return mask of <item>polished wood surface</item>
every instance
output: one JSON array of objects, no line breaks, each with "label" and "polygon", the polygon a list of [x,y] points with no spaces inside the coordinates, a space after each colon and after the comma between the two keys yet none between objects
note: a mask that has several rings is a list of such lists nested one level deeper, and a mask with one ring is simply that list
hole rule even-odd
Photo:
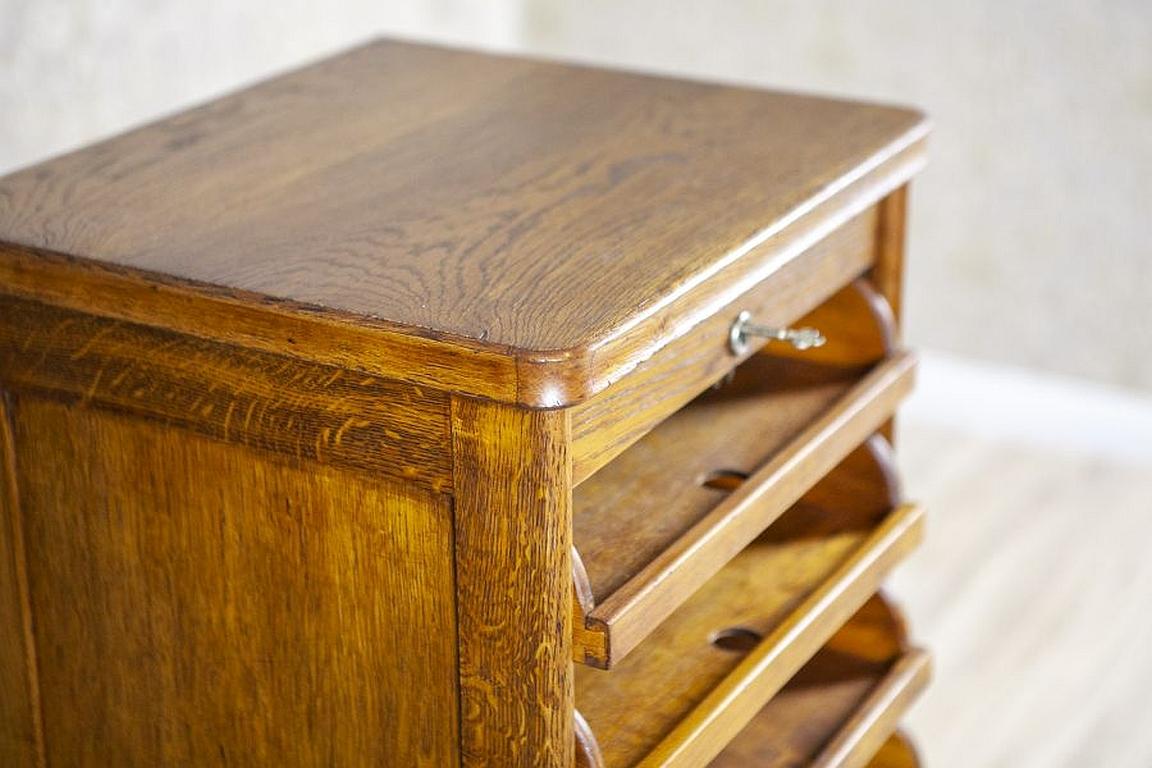
[{"label": "polished wood surface", "polygon": [[[913,359],[899,354],[872,370],[821,366],[760,356],[742,365],[729,385],[706,395],[671,418],[575,491],[574,539],[588,578],[588,588],[576,591],[591,598],[579,606],[588,634],[576,650],[577,660],[605,667],[624,657],[664,618],[780,515],[830,469],[887,420],[912,383]],[[716,489],[710,481],[716,472],[739,481],[729,487]]]},{"label": "polished wood surface", "polygon": [[365,324],[344,322],[319,312],[302,313],[284,307],[282,303],[227,291],[185,286],[163,276],[112,271],[104,265],[3,243],[0,236],[0,283],[5,293],[87,313],[176,331],[181,334],[302,359],[358,372],[365,372],[414,384],[515,402],[518,388],[516,373],[502,354]]},{"label": "polished wood surface", "polygon": [[[748,353],[736,357],[727,346],[731,325],[742,310],[751,312],[757,322],[777,327],[787,327],[815,308],[827,303],[844,285],[862,273],[875,257],[876,210],[870,209],[842,225],[752,289],[713,311],[712,315],[669,344],[659,354],[642,362],[621,381],[572,409],[574,445],[574,482],[580,483],[653,428],[752,355],[763,345],[763,340],[750,340]],[[854,318],[859,336],[873,336],[867,343],[868,350],[880,343],[876,327],[866,316]],[[838,362],[877,362],[855,353]],[[767,349],[774,353],[782,351],[785,345],[773,344]]]},{"label": "polished wood surface", "polygon": [[[441,342],[452,359],[479,352],[497,357],[491,391],[474,381],[473,393],[543,406],[575,402],[604,387],[710,314],[706,308],[748,290],[837,226],[903,184],[922,163],[925,119],[909,110],[379,41],[0,180],[0,243],[0,276],[16,291],[62,300],[62,281],[163,282],[203,314],[228,303],[259,306],[306,326],[328,324],[328,339],[302,332],[293,352],[331,364],[333,338],[354,344],[357,328],[376,328],[381,343],[402,335]],[[150,318],[204,335],[242,334],[253,343],[282,346],[284,337],[219,312],[212,322]],[[409,380],[434,374],[421,360],[366,357],[358,366]],[[151,299],[123,303],[103,292],[83,299],[105,314],[141,321]],[[53,258],[52,253],[86,260],[96,271]],[[516,392],[503,390],[512,375]]]},{"label": "polished wood surface", "polygon": [[[920,540],[920,513],[915,507],[901,507],[885,516],[895,498],[885,452],[872,441],[823,481],[824,489],[789,512],[759,540],[734,559],[665,621],[630,656],[608,671],[579,666],[576,670],[577,705],[593,732],[606,765],[701,765],[714,756],[874,591],[883,575]],[[714,646],[709,639],[729,630],[748,635],[752,641],[738,652]]]},{"label": "polished wood surface", "polygon": [[49,392],[79,403],[95,403],[230,442],[296,458],[355,469],[443,491],[451,488],[449,398],[445,393],[364,374],[214,342],[0,295],[0,380],[13,387]]},{"label": "polished wood surface", "polygon": [[456,665],[451,513],[445,497],[414,488],[321,466],[280,463],[245,449],[121,415],[19,393],[10,403],[35,637],[47,762],[51,765],[382,764],[442,766],[457,760]]},{"label": "polished wood surface", "polygon": [[543,765],[563,767],[572,765],[574,744],[571,611],[571,496],[570,425],[567,411],[531,411],[464,398],[453,399],[453,457],[456,475],[455,538],[459,648],[462,764],[466,766]]},{"label": "polished wood surface", "polygon": [[[929,663],[925,652],[907,648],[900,624],[885,601],[878,597],[869,601],[782,689],[711,764],[709,768],[743,768],[750,766],[781,768],[808,766],[815,768],[863,768],[890,737],[896,721],[929,681]],[[894,758],[900,754],[894,746],[887,751]]]}]

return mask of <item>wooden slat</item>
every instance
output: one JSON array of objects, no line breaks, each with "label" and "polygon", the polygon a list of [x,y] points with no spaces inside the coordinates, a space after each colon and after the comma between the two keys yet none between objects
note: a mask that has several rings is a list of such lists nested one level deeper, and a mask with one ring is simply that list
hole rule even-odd
[{"label": "wooden slat", "polygon": [[[744,364],[730,388],[709,394],[676,415],[575,491],[574,504],[575,543],[586,568],[595,605],[585,615],[576,660],[607,668],[621,659],[692,593],[780,515],[889,417],[911,385],[914,359],[903,352],[864,374],[761,357]],[[714,469],[746,472],[751,476],[729,494],[701,486],[701,481]]]},{"label": "wooden slat", "polygon": [[881,615],[878,623],[874,614],[888,610],[881,597],[871,599],[788,684],[751,721],[711,764],[711,768],[743,768],[752,764],[764,768],[794,768],[799,765],[814,768],[859,768],[867,764],[893,731],[899,718],[928,682],[931,666],[926,652],[906,648],[901,638],[895,637]]},{"label": "wooden slat", "polygon": [[[711,758],[818,649],[823,642],[874,592],[885,573],[918,543],[921,533],[919,508],[905,505],[869,528],[875,514],[858,513],[845,519],[842,509],[818,511],[808,508],[794,510],[784,538],[766,536],[739,555],[654,632],[635,653],[608,672],[577,666],[577,705],[593,730],[608,767],[631,765],[642,760],[651,765],[701,765]],[[733,627],[748,629],[763,638],[747,656],[710,645],[710,633]]]},{"label": "wooden slat", "polygon": [[814,592],[807,596],[787,618],[764,637],[763,642],[684,719],[663,740],[640,764],[646,766],[693,766],[712,758],[780,688],[814,652],[877,588],[888,571],[918,544],[922,536],[920,508],[909,505],[898,509]]},{"label": "wooden slat", "polygon": [[906,653],[877,684],[832,740],[821,752],[813,764],[814,768],[854,768],[866,766],[895,728],[905,711],[928,684],[931,674],[931,666],[928,654],[918,649]]}]

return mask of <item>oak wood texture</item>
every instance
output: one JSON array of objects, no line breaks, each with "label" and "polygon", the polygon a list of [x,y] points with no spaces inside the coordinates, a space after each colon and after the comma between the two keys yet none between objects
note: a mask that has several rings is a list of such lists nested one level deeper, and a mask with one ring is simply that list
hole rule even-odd
[{"label": "oak wood texture", "polygon": [[905,646],[902,627],[884,600],[877,596],[864,605],[754,718],[711,764],[709,768],[741,768],[752,765],[768,768],[807,766],[814,768],[864,768],[888,740],[897,720],[926,685],[931,672],[927,653]]},{"label": "oak wood texture", "polygon": [[[874,259],[876,219],[874,208],[868,210],[847,222],[730,303],[714,309],[713,314],[629,373],[624,379],[572,410],[574,445],[574,480],[578,485],[648,431],[752,355],[763,344],[752,339],[749,352],[735,357],[728,346],[730,325],[743,310],[751,311],[757,322],[779,327],[789,326],[863,272]],[[857,320],[867,330],[870,325],[866,316]],[[782,345],[772,344],[772,352]]]},{"label": "oak wood texture", "polygon": [[12,436],[7,394],[0,390],[0,529],[0,693],[0,766],[44,766],[44,760],[35,646],[31,623],[22,518],[19,512],[19,494],[17,486],[14,441]]},{"label": "oak wood texture", "polygon": [[[884,514],[898,490],[891,486],[882,448],[872,440],[824,480],[825,489],[807,503],[799,504],[690,597],[629,656],[607,672],[583,665],[576,668],[577,707],[589,724],[606,766],[644,765],[693,766],[706,764],[873,593],[884,574],[918,543],[921,533],[919,508],[904,505]],[[743,653],[716,647],[710,640],[729,629],[752,633],[754,647]]]},{"label": "oak wood texture", "polygon": [[462,764],[466,766],[571,766],[574,758],[571,597],[571,497],[570,424],[567,411],[534,411],[466,398],[452,399],[455,482],[455,545],[459,650]]},{"label": "oak wood texture", "polygon": [[442,491],[451,489],[449,397],[443,392],[283,356],[222,344],[123,321],[112,320],[0,295],[0,382],[16,388],[49,392],[79,403],[94,403],[189,429],[214,438],[296,458],[357,469]]},{"label": "oak wood texture", "polygon": [[489,398],[546,408],[576,403],[599,391],[764,280],[839,226],[905,183],[923,163],[924,117],[909,110],[399,43],[379,41],[4,178],[0,187],[0,280],[12,293],[105,315],[309,359]]},{"label": "oak wood texture", "polygon": [[[900,353],[873,368],[822,366],[759,355],[741,365],[730,384],[704,395],[667,420],[574,491],[574,538],[588,583],[576,586],[573,607],[577,627],[576,660],[606,668],[624,658],[653,628],[892,415],[897,404],[911,387],[914,361],[908,353]],[[707,486],[706,481],[716,471],[734,472],[747,479],[724,491]]]},{"label": "oak wood texture", "polygon": [[[0,179],[0,686],[0,762],[28,765],[423,765],[438,766],[705,765],[855,612],[920,535],[919,508],[903,505],[882,431],[912,381],[914,358],[897,346],[906,184],[923,163],[927,121],[911,110],[380,40]],[[876,749],[916,672],[908,654],[883,658],[851,682],[872,686],[822,749],[841,763]],[[832,341],[809,355],[729,352],[728,327],[743,309],[765,324],[817,323]]]},{"label": "oak wood texture", "polygon": [[451,508],[445,496],[378,478],[307,463],[289,463],[157,423],[17,392],[10,408],[39,675],[48,765],[448,765],[457,762],[457,690]]}]

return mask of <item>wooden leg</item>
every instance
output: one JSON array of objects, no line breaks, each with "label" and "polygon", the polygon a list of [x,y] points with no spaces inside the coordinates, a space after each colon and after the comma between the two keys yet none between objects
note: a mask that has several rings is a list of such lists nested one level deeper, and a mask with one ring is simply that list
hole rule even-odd
[{"label": "wooden leg", "polygon": [[574,755],[571,595],[571,462],[568,451],[570,424],[567,411],[531,411],[460,397],[452,405],[456,500],[455,521],[460,671],[462,761],[465,766],[572,766]]}]

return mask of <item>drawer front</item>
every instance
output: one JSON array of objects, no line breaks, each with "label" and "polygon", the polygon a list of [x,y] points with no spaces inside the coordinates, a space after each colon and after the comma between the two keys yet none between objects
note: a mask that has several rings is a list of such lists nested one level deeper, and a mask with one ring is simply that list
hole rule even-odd
[{"label": "drawer front", "polygon": [[712,763],[709,768],[744,768],[748,766],[804,765],[813,768],[843,768],[867,766],[893,733],[899,720],[927,685],[932,670],[928,653],[906,645],[902,618],[894,606],[879,595],[870,600],[778,694],[770,700]]},{"label": "drawer front", "polygon": [[874,262],[878,221],[877,208],[871,208],[853,218],[782,266],[735,300],[717,306],[708,317],[641,364],[627,376],[588,401],[572,409],[573,463],[574,482],[578,484],[654,427],[763,346],[763,342],[752,343],[743,354],[734,355],[729,345],[729,332],[738,315],[745,310],[759,323],[780,327],[790,325],[865,272]]},{"label": "drawer front", "polygon": [[[608,672],[580,665],[576,669],[576,704],[586,722],[580,752],[588,765],[623,765],[700,766],[720,752],[827,642],[835,653],[850,650],[870,661],[895,661],[904,648],[900,622],[889,622],[900,635],[878,645],[874,630],[842,630],[849,618],[873,627],[884,618],[865,606],[887,573],[919,542],[922,534],[920,509],[904,504],[886,513],[881,505],[894,491],[881,466],[862,453],[862,462],[847,461],[685,603],[626,659]],[[863,638],[865,648],[847,647]],[[846,722],[854,706],[843,707]]]}]

